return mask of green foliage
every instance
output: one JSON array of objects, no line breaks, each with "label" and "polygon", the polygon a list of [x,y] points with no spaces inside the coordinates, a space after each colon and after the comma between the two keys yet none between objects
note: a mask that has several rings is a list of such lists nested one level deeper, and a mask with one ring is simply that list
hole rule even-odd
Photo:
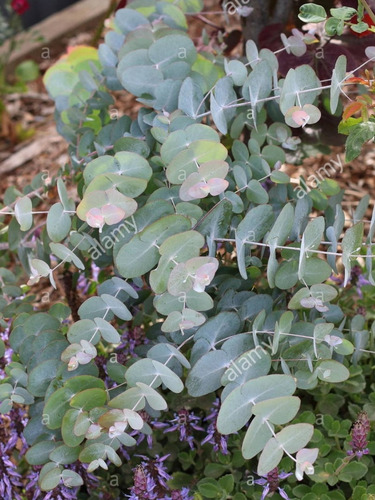
[{"label": "green foliage", "polygon": [[[369,354],[373,341],[372,317],[354,316],[339,284],[330,278],[343,263],[343,285],[354,284],[358,262],[365,262],[368,281],[374,283],[372,268],[373,219],[369,229],[362,223],[370,198],[361,200],[351,224],[345,227],[341,189],[330,179],[325,179],[313,190],[304,190],[304,180],[297,190],[281,166],[298,142],[292,130],[319,121],[322,85],[314,70],[305,64],[289,69],[285,79],[279,78],[277,57],[268,49],[258,50],[253,42],[246,43],[247,64],[240,60],[227,61],[221,53],[198,52],[187,32],[186,14],[202,10],[201,1],[134,3],[116,13],[112,28],[98,49],[77,47],[48,70],[43,81],[55,101],[57,128],[69,143],[70,161],[54,180],[59,201],[51,205],[40,235],[33,216],[39,201],[34,195],[46,190],[41,176],[21,193],[9,190],[1,216],[12,215],[12,222],[3,222],[9,248],[30,277],[27,285],[16,286],[24,278],[6,270],[6,257],[2,258],[0,273],[2,323],[12,317],[9,346],[14,353],[0,385],[0,409],[3,414],[20,404],[29,406],[30,419],[24,431],[29,448],[25,458],[29,465],[42,465],[38,483],[42,491],[50,491],[62,484],[73,487],[83,484],[79,473],[62,466],[87,463],[89,472],[123,467],[123,449],[147,452],[138,438],[156,434],[181,469],[170,480],[171,487],[195,489],[195,498],[260,498],[260,491],[239,473],[245,466],[264,477],[278,467],[295,473],[285,488],[297,498],[341,498],[339,492],[325,487],[343,483],[350,486],[368,476],[372,480],[373,446],[362,461],[343,461],[350,446],[348,421],[335,419],[346,395],[350,400],[346,416],[353,420],[363,405],[373,421],[375,398],[362,393],[371,370]],[[179,447],[171,433],[162,434],[153,420],[161,423],[167,411],[183,412],[195,407],[205,415],[216,397],[221,398],[211,438],[228,440],[229,453],[207,453],[204,442],[197,453],[191,446]],[[59,271],[86,279],[94,266],[101,270],[97,279],[87,287],[83,303],[73,311],[56,304],[48,313],[33,312],[32,299],[20,296],[45,277],[56,288]],[[373,120],[347,124],[347,159],[356,158],[363,143],[374,138]],[[111,116],[112,90],[128,91],[142,105],[136,118]],[[346,59],[342,55],[336,62],[330,85],[330,108],[335,113],[346,76]],[[322,22],[327,18],[323,8],[312,4],[302,5],[300,17],[304,22]],[[128,356],[123,353],[123,330],[142,331],[144,336]],[[331,9],[331,19],[341,25],[353,14],[349,8]],[[305,42],[283,38],[284,49],[301,56]],[[362,482],[355,495],[372,493]],[[315,413],[325,413],[323,424],[316,425]],[[156,442],[153,457],[162,451]],[[305,484],[295,485],[306,473]],[[75,195],[66,187],[75,184]],[[7,347],[0,341],[0,355]],[[364,300],[370,301],[371,287]]]}]

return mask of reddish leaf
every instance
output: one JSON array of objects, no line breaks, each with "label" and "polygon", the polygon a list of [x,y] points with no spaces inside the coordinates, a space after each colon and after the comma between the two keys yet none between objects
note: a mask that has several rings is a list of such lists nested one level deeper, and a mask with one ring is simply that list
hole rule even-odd
[{"label": "reddish leaf", "polygon": [[347,120],[350,117],[357,112],[361,110],[364,105],[360,102],[356,102],[358,101],[350,103],[348,106],[347,105],[343,113],[343,120]]},{"label": "reddish leaf", "polygon": [[361,78],[357,77],[353,77],[346,80],[346,83],[358,83],[362,84],[367,85],[368,82],[365,80]]}]

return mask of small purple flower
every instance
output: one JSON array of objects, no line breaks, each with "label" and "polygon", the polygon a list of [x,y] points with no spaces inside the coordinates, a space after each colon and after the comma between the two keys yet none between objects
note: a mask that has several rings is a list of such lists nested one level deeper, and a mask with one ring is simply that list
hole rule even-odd
[{"label": "small purple flower", "polygon": [[133,469],[134,475],[134,485],[131,489],[130,500],[155,500],[163,498],[166,498],[166,494],[169,490],[169,489],[166,483],[171,477],[167,472],[166,467],[163,462],[169,457],[169,454],[162,457],[156,456],[154,460],[142,455],[138,455],[143,459],[142,464]]},{"label": "small purple flower", "polygon": [[349,456],[355,454],[359,459],[365,454],[370,453],[367,447],[368,443],[367,437],[370,430],[370,422],[368,418],[367,413],[363,411],[359,413],[357,419],[354,424],[352,428],[351,435],[352,439],[349,444],[352,448],[346,452]]},{"label": "small purple flower", "polygon": [[[138,430],[134,430],[129,433],[130,437],[131,436],[138,439],[136,445],[138,446],[146,437],[148,448],[152,450],[153,444],[153,435],[147,435],[142,432]],[[143,410],[142,410],[138,413],[146,424],[150,424],[151,422],[151,418],[149,414]]]},{"label": "small purple flower", "polygon": [[[360,266],[356,265],[352,267],[349,282],[356,287],[357,294],[362,299],[363,295],[361,288],[365,285],[371,284],[365,277]],[[334,277],[336,276],[331,276],[331,280],[338,284],[339,287],[342,287],[344,280],[342,276]]]},{"label": "small purple flower", "polygon": [[273,181],[269,178],[268,177],[265,181],[261,182],[261,185],[265,191],[269,192],[270,190],[274,185]]},{"label": "small purple flower", "polygon": [[5,367],[12,361],[13,351],[9,346],[8,344],[11,322],[10,320],[8,323],[8,327],[3,330],[0,334],[0,339],[4,341],[6,349],[3,357],[0,357],[0,381],[8,376],[5,372]]},{"label": "small purple flower", "polygon": [[94,282],[98,282],[98,276],[100,271],[100,267],[98,266],[93,262],[91,264],[92,275],[92,279]]},{"label": "small purple flower", "polygon": [[292,473],[278,472],[278,466],[272,470],[265,476],[260,479],[254,481],[254,483],[263,486],[263,492],[260,500],[264,500],[269,494],[273,494],[277,491],[279,492],[280,496],[286,500],[289,500],[289,498],[285,491],[279,486],[280,481],[293,474]]},{"label": "small purple flower", "polygon": [[78,279],[77,284],[77,290],[79,290],[84,295],[86,295],[88,291],[90,284],[88,280],[84,275],[85,274],[81,274]]},{"label": "small purple flower", "polygon": [[210,422],[207,429],[207,435],[200,444],[203,445],[207,443],[212,444],[215,452],[221,451],[221,453],[225,455],[228,454],[227,443],[227,437],[221,434],[217,430],[217,419],[219,411],[220,403],[218,397],[211,408],[211,413],[203,420],[209,422]]},{"label": "small purple flower", "polygon": [[185,409],[181,409],[176,413],[174,413],[175,418],[168,423],[158,422],[153,422],[154,428],[165,428],[164,433],[167,433],[177,431],[179,432],[179,437],[180,441],[187,441],[191,449],[194,449],[194,439],[193,430],[200,431],[205,431],[202,427],[197,424],[201,419],[193,414],[195,413],[189,411]]},{"label": "small purple flower", "polygon": [[22,445],[19,451],[21,456],[25,453],[28,447],[26,440],[23,435],[23,431],[28,421],[26,415],[26,411],[17,405],[14,405],[8,415],[0,415],[0,434],[1,442],[6,443],[4,448],[7,453],[16,447],[19,449],[18,443]]},{"label": "small purple flower", "polygon": [[146,338],[144,330],[140,327],[137,326],[124,332],[121,336],[122,343],[116,348],[117,361],[121,364],[125,364],[130,358],[138,357],[135,352],[135,348],[140,345],[148,344],[149,340]]},{"label": "small purple flower", "polygon": [[141,465],[134,469],[134,485],[131,490],[130,500],[153,500],[157,499],[157,495],[155,491],[156,484],[152,477],[145,471],[142,465]]},{"label": "small purple flower", "polygon": [[171,492],[171,496],[166,497],[166,500],[193,500],[194,498],[195,497],[191,495],[189,488],[183,488],[180,490],[174,490]]},{"label": "small purple flower", "polygon": [[19,490],[23,485],[21,481],[21,475],[17,471],[15,464],[11,461],[7,453],[5,447],[1,442],[0,447],[0,498],[3,500],[21,500],[21,497],[19,493]]}]

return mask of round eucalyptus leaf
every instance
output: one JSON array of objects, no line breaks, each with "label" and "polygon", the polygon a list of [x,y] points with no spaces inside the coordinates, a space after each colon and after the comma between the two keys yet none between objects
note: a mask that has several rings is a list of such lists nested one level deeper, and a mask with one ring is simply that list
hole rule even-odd
[{"label": "round eucalyptus leaf", "polygon": [[301,405],[301,401],[298,397],[292,396],[285,396],[283,397],[275,398],[260,402],[253,407],[252,412],[255,415],[276,425],[282,425],[292,420],[296,415]]},{"label": "round eucalyptus leaf", "polygon": [[124,70],[118,73],[118,78],[125,89],[132,94],[136,96],[140,96],[144,94],[149,94],[154,97],[157,88],[164,78],[161,70],[149,65],[140,65],[124,69]]},{"label": "round eucalyptus leaf", "polygon": [[47,462],[49,458],[49,454],[57,447],[57,443],[51,439],[46,441],[41,441],[35,444],[27,450],[25,457],[27,461],[30,465],[42,465]]},{"label": "round eucalyptus leaf", "polygon": [[226,352],[219,350],[212,351],[204,355],[194,366],[187,377],[186,384],[188,391],[191,396],[198,397],[208,394],[218,389],[221,385],[221,378],[230,360],[229,356]]},{"label": "round eucalyptus leaf", "polygon": [[39,486],[42,491],[48,491],[52,490],[58,486],[61,480],[62,467],[55,467],[54,468],[50,470],[45,474],[43,476],[40,480]]},{"label": "round eucalyptus leaf", "polygon": [[81,410],[88,411],[96,407],[103,406],[106,402],[107,398],[107,394],[105,390],[98,388],[91,388],[80,392],[73,397],[70,401],[70,406]]},{"label": "round eucalyptus leaf", "polygon": [[44,396],[47,388],[52,379],[54,379],[60,366],[56,359],[49,359],[37,365],[29,374],[27,388],[32,395],[41,397]]},{"label": "round eucalyptus leaf", "polygon": [[319,379],[326,382],[333,383],[337,383],[342,382],[348,379],[350,375],[349,370],[341,363],[337,361],[333,360],[322,360],[317,366],[315,370]]},{"label": "round eucalyptus leaf", "polygon": [[108,342],[116,344],[120,343],[121,339],[121,338],[117,330],[107,321],[101,318],[96,318],[95,317],[94,322],[99,330],[104,340]]},{"label": "round eucalyptus leaf", "polygon": [[71,220],[70,216],[66,213],[64,208],[61,203],[55,203],[49,210],[47,217],[47,231],[48,235],[52,241],[57,243],[61,241],[66,238],[70,231],[71,227]]},{"label": "round eucalyptus leaf", "polygon": [[79,460],[84,463],[89,463],[93,461],[94,460],[101,459],[105,459],[106,457],[106,447],[104,444],[100,443],[94,443],[85,447],[81,452],[79,456]]},{"label": "round eucalyptus leaf", "polygon": [[[256,416],[252,421],[246,432],[242,445],[242,454],[245,459],[250,459],[254,457],[261,451],[262,451],[266,444],[272,436],[272,433],[266,422],[265,422],[261,416]],[[271,423],[271,428],[273,427]]]},{"label": "round eucalyptus leaf", "polygon": [[18,199],[16,203],[14,208],[14,212],[16,219],[20,226],[21,231],[26,231],[30,229],[32,225],[33,220],[32,209],[32,203],[28,195]]},{"label": "round eucalyptus leaf", "polygon": [[[232,60],[226,63],[225,68],[227,75],[231,77],[233,81],[236,86],[242,86],[244,83],[248,75],[246,67],[241,61],[236,60]],[[247,53],[251,49],[247,47]]]},{"label": "round eucalyptus leaf", "polygon": [[305,447],[312,437],[314,431],[314,427],[310,424],[306,423],[300,423],[298,424],[290,425],[284,428],[276,434],[277,441],[281,444],[286,451],[291,454],[295,453]]},{"label": "round eucalyptus leaf", "polygon": [[249,381],[235,389],[225,398],[220,409],[217,421],[217,427],[219,432],[223,434],[228,434],[236,432],[245,425],[250,418],[253,406],[258,402],[282,396],[291,396],[297,387],[292,376],[286,375],[266,375]]},{"label": "round eucalyptus leaf", "polygon": [[78,436],[74,435],[74,426],[76,422],[79,415],[80,410],[72,408],[66,412],[62,420],[61,431],[63,440],[66,446],[74,448],[77,447],[84,439],[84,435]]},{"label": "round eucalyptus leaf", "polygon": [[162,218],[151,224],[142,231],[138,233],[126,244],[120,249],[115,259],[116,265],[121,275],[126,278],[130,278],[140,276],[151,270],[157,264],[160,255],[157,247],[168,237],[174,234],[190,229],[190,222],[187,218],[180,215],[171,215]]},{"label": "round eucalyptus leaf", "polygon": [[170,390],[175,393],[179,393],[183,390],[184,386],[180,378],[169,368],[163,364],[157,361],[153,360],[152,361],[156,371],[156,374],[160,376],[163,384]]},{"label": "round eucalyptus leaf", "polygon": [[49,457],[50,460],[58,463],[59,464],[63,464],[65,465],[74,463],[78,458],[80,450],[79,446],[74,447],[70,447],[64,444],[55,448],[50,454]]},{"label": "round eucalyptus leaf", "polygon": [[66,469],[62,471],[61,476],[64,486],[71,488],[83,485],[83,480],[81,476],[76,472],[72,470]]},{"label": "round eucalyptus leaf", "polygon": [[158,387],[161,383],[161,379],[157,374],[157,370],[151,359],[146,358],[137,361],[128,368],[125,375],[126,380],[130,386],[136,386],[139,381],[147,385],[152,384],[154,388]]},{"label": "round eucalyptus leaf", "polygon": [[259,458],[257,470],[257,474],[261,476],[266,475],[272,470],[277,467],[281,460],[283,456],[283,451],[279,443],[276,439],[272,437],[266,444],[263,449],[262,453]]},{"label": "round eucalyptus leaf", "polygon": [[68,330],[67,337],[70,343],[78,343],[82,340],[85,340],[95,345],[99,342],[100,338],[99,328],[93,320],[89,319],[81,319],[72,324]]},{"label": "round eucalyptus leaf", "polygon": [[248,186],[246,190],[246,195],[248,199],[254,203],[261,205],[261,204],[265,204],[269,201],[269,197],[267,192],[263,187],[260,182],[254,179],[253,179],[249,181]]},{"label": "round eucalyptus leaf", "polygon": [[67,410],[70,409],[69,402],[72,395],[73,394],[71,390],[65,387],[56,390],[47,400],[44,407],[43,412],[45,419],[46,423],[45,425],[50,429],[56,429],[60,427],[62,422],[62,419]]}]

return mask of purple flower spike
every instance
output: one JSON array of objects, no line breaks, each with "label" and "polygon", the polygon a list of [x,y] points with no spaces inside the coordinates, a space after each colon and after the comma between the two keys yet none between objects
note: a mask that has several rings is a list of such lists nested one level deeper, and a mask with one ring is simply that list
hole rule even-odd
[{"label": "purple flower spike", "polygon": [[346,453],[349,455],[355,454],[359,459],[365,454],[370,453],[367,447],[368,443],[367,437],[370,430],[370,422],[366,412],[360,412],[354,424],[352,429],[351,434],[352,439],[349,444],[352,448]]},{"label": "purple flower spike", "polygon": [[157,454],[154,460],[142,455],[138,455],[143,459],[142,464],[133,469],[134,475],[134,485],[131,489],[130,500],[155,500],[163,498],[167,498],[167,493],[169,489],[166,482],[172,477],[167,473],[167,469],[163,462],[167,459],[169,455],[166,455],[160,458]]},{"label": "purple flower spike", "polygon": [[256,485],[257,484],[263,486],[263,492],[261,498],[263,500],[270,494],[272,494],[278,491],[281,497],[285,499],[285,500],[289,500],[289,498],[285,491],[279,486],[280,481],[293,474],[292,473],[278,472],[278,466],[272,470],[265,476],[259,479],[254,481]]},{"label": "purple flower spike", "polygon": [[205,431],[202,427],[197,424],[200,422],[200,418],[198,417],[192,412],[185,409],[182,409],[173,415],[176,417],[168,423],[157,422],[153,422],[154,428],[165,428],[164,433],[178,431],[180,441],[187,441],[191,449],[194,449],[194,441],[193,430],[198,431]]},{"label": "purple flower spike", "polygon": [[205,419],[205,421],[210,422],[207,431],[207,435],[201,443],[203,445],[209,443],[213,446],[213,450],[216,452],[222,451],[220,452],[225,455],[228,454],[227,443],[227,437],[219,433],[216,426],[217,418],[219,412],[220,404],[218,397],[211,408],[211,412]]}]

